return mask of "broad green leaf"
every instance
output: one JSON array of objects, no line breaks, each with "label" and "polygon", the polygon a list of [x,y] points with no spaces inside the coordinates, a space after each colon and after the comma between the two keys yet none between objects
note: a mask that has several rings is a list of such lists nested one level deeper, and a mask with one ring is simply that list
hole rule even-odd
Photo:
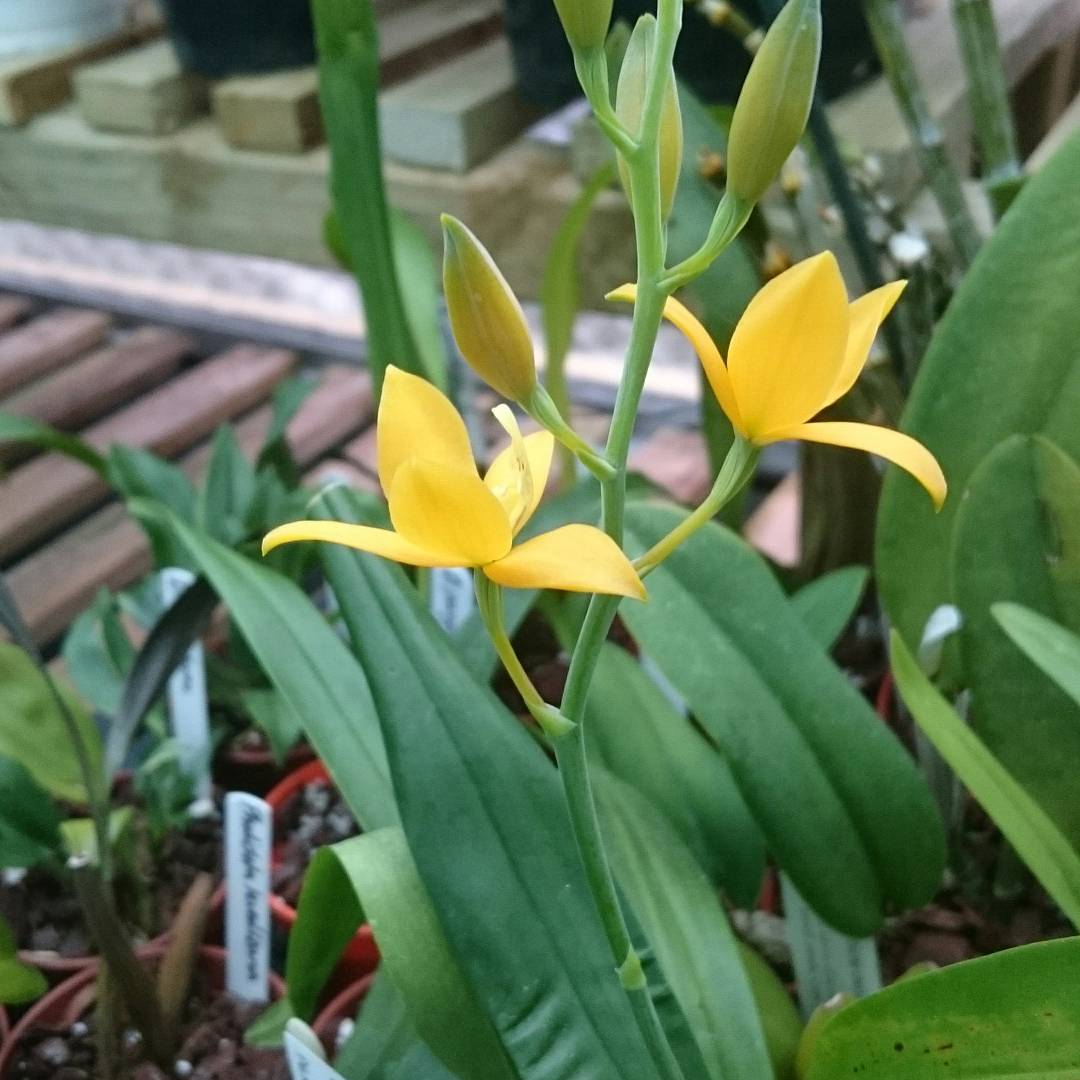
[{"label": "broad green leaf", "polygon": [[31,1002],[45,993],[48,988],[48,984],[43,974],[35,968],[19,960],[14,937],[6,921],[0,916],[0,1005],[21,1005]]},{"label": "broad green leaf", "polygon": [[827,1022],[815,1044],[803,1080],[837,1080],[842,1077],[864,1077],[868,1080],[922,1080],[940,1077],[960,1080],[1062,1080],[1075,1075],[1080,1047],[1080,1011],[1077,1007],[1076,973],[1080,964],[1080,938],[1068,938],[1009,950],[905,979],[845,1008]]},{"label": "broad green leaf", "polygon": [[241,692],[241,701],[256,725],[267,737],[276,762],[282,764],[289,750],[297,741],[302,733],[302,725],[299,717],[281,693],[275,689],[252,689]]},{"label": "broad green leaf", "polygon": [[240,447],[231,424],[219,426],[214,436],[210,460],[203,485],[197,496],[196,524],[215,539],[232,546],[244,538],[244,524],[255,490],[255,472]]},{"label": "broad green leaf", "polygon": [[441,291],[440,270],[427,238],[421,229],[402,212],[390,206],[389,211],[394,262],[398,281],[403,284],[402,297],[406,318],[418,351],[418,358],[425,376],[428,380],[445,391],[448,387],[447,350],[440,319]]},{"label": "broad green leaf", "polygon": [[130,503],[132,512],[173,532],[230,611],[230,615],[261,664],[267,676],[300,719],[307,736],[329,770],[339,791],[362,826],[371,829],[396,822],[397,815],[375,710],[363,671],[306,595],[287,578],[223,546],[176,518],[161,506],[144,499]]},{"label": "broad green leaf", "polygon": [[[382,560],[327,543],[318,551],[368,678],[379,713],[406,838],[452,950],[519,1075],[528,1080],[561,1080],[586,1075],[596,1080],[644,1080],[657,1075],[619,980],[579,861],[557,777],[549,762],[511,714],[467,673],[452,646],[397,568]],[[330,490],[313,503],[316,515],[347,520],[347,509]]]},{"label": "broad green leaf", "polygon": [[764,841],[734,782],[726,762],[669,702],[632,655],[612,644],[604,644],[587,705],[588,743],[591,753],[613,775],[635,787],[661,810],[712,880],[721,883],[739,907],[752,908],[759,892],[765,861]]},{"label": "broad green leaf", "polygon": [[706,875],[662,813],[633,787],[601,771],[596,775],[596,787],[604,834],[618,881],[627,894],[690,1025],[712,1080],[772,1080],[772,1069],[752,992],[726,914]]},{"label": "broad green leaf", "polygon": [[0,442],[27,442],[46,450],[56,451],[81,462],[100,474],[105,475],[106,469],[105,459],[94,448],[77,437],[66,434],[50,426],[27,417],[0,412]]},{"label": "broad green leaf", "polygon": [[50,797],[22,764],[8,757],[0,757],[0,867],[32,867],[41,863],[63,860],[63,847],[60,831],[61,816]]},{"label": "broad green leaf", "polygon": [[804,1026],[790,994],[778,975],[765,959],[755,950],[740,941],[739,950],[761,1022],[774,1072],[777,1080],[795,1080],[795,1061]]},{"label": "broad green leaf", "polygon": [[[55,797],[78,803],[86,802],[86,791],[68,724],[42,673],[24,650],[11,644],[0,641],[0,754],[19,762],[39,785]],[[85,747],[92,770],[99,770],[101,761],[101,739],[94,722],[82,702],[67,688],[58,684],[58,691]]]},{"label": "broad green leaf", "polygon": [[878,580],[885,607],[910,646],[917,647],[927,619],[935,608],[954,599],[949,581],[949,554],[962,496],[977,466],[998,443],[1012,434],[1044,433],[1075,459],[1080,450],[1080,314],[1075,285],[1080,276],[1080,135],[1074,136],[1026,186],[980,252],[944,315],[922,364],[903,418],[903,429],[924,443],[938,457],[952,492],[937,516],[925,494],[909,476],[894,468],[886,479],[878,520]]},{"label": "broad green leaf", "polygon": [[371,1080],[379,1069],[401,1058],[416,1040],[403,997],[389,974],[384,970],[376,973],[355,1020],[355,1026],[334,1060],[334,1067],[345,1080]]},{"label": "broad green leaf", "polygon": [[68,676],[76,690],[95,709],[109,715],[116,712],[123,692],[124,678],[134,651],[124,631],[119,616],[119,603],[107,589],[101,589],[90,607],[75,619],[62,640],[61,653]]},{"label": "broad green leaf", "polygon": [[1019,604],[1002,602],[992,605],[991,612],[1012,640],[1025,654],[1036,665],[1078,704],[1080,704],[1080,637],[1049,619]]},{"label": "broad green leaf", "polygon": [[[675,686],[726,759],[737,784],[770,849],[808,903],[835,928],[853,936],[868,936],[880,927],[886,906],[911,907],[927,901],[939,884],[945,858],[944,832],[930,793],[910,757],[809,632],[760,556],[728,530],[709,524],[683,545],[648,578],[649,603],[623,605],[621,612],[635,639]],[[684,515],[667,507],[633,506],[627,517],[630,550],[643,551],[664,537]]]},{"label": "broad green leaf", "polygon": [[892,633],[892,663],[900,693],[918,724],[951,768],[988,813],[1023,860],[1076,927],[1080,927],[1080,855],[1023,786],[1007,770],[929,682],[897,632]]},{"label": "broad green leaf", "polygon": [[865,590],[868,574],[866,567],[850,566],[830,572],[802,587],[791,596],[791,603],[811,633],[827,651],[831,649],[851,620]]},{"label": "broad green leaf", "polygon": [[1004,601],[1019,602],[1075,631],[1080,629],[1080,468],[1044,437],[1013,436],[993,451],[974,473],[954,523],[952,561],[954,600],[964,620],[958,638],[963,682],[972,692],[971,723],[989,750],[1050,815],[1074,846],[1080,847],[1080,803],[1076,788],[1077,764],[1080,760],[1080,705],[1032,667],[993,618],[991,605]]},{"label": "broad green leaf", "polygon": [[383,828],[319,850],[308,871],[298,907],[298,918],[290,937],[286,972],[290,1004],[301,1018],[312,1015],[324,984],[346,943],[365,918],[370,923],[380,950],[382,972],[393,980],[417,1032],[453,1072],[479,1080],[509,1080],[514,1076],[491,1023],[481,1011],[444,934],[430,896],[420,878],[400,827]]},{"label": "broad green leaf", "polygon": [[372,0],[314,0],[312,8],[318,57],[319,96],[331,157],[330,186],[343,248],[362,295],[366,326],[367,360],[379,394],[385,367],[391,363],[417,374],[424,372],[409,324],[395,264],[393,239],[383,178],[377,105],[379,74],[379,48]]}]

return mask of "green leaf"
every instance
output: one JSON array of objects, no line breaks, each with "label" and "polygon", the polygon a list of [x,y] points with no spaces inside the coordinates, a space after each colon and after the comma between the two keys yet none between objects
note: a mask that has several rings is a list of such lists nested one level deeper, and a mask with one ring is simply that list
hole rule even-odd
[{"label": "green leaf", "polygon": [[[4,687],[0,700],[0,754],[18,762],[27,770],[38,784],[55,797],[78,803],[86,802],[86,793],[76,753],[61,711],[42,673],[27,654],[17,646],[0,641],[0,686]],[[83,704],[70,690],[60,685],[58,690],[82,738],[93,769],[100,769],[101,741],[96,726]]]},{"label": "green leaf", "polygon": [[[491,694],[474,681],[399,569],[381,560],[330,544],[320,546],[320,556],[370,683],[379,714],[408,844],[453,952],[519,1075],[530,1080],[552,1080],[585,1074],[597,1080],[653,1078],[656,1074],[618,977],[584,878],[555,771],[523,728]],[[316,515],[346,521],[348,508],[330,490],[313,502]]]},{"label": "green leaf", "polygon": [[401,212],[390,206],[389,210],[394,262],[398,281],[405,284],[401,294],[406,318],[413,337],[424,376],[431,382],[445,391],[448,386],[447,348],[440,320],[441,280],[439,267],[424,232]]},{"label": "green leaf", "polygon": [[774,970],[759,953],[740,941],[739,950],[761,1021],[770,1057],[777,1080],[796,1080],[795,1061],[804,1026],[789,992]]},{"label": "green leaf", "polygon": [[760,1021],[735,939],[722,906],[706,875],[662,813],[635,789],[601,770],[596,775],[596,787],[604,835],[617,877],[656,952],[657,959],[685,1013],[712,1080],[737,1077],[741,1080],[772,1080],[772,1070]]},{"label": "green leaf", "polygon": [[[136,447],[115,444],[110,449],[108,459],[108,479],[124,499],[150,498],[166,507],[185,522],[194,522],[196,510],[196,494],[191,482],[178,467],[150,452]],[[182,552],[178,550],[171,533],[148,520],[142,522],[153,549],[155,562],[158,566],[185,566]]]},{"label": "green leaf", "polygon": [[1080,705],[1080,638],[1051,620],[1019,604],[1002,602],[991,605],[991,612],[1012,640],[1028,657],[1037,666],[1076,702]]},{"label": "green leaf", "polygon": [[0,413],[0,442],[27,442],[46,450],[57,451],[86,465],[103,476],[106,472],[106,463],[104,458],[91,446],[75,436],[68,435],[50,426],[24,416]]},{"label": "green leaf", "polygon": [[[272,472],[287,489],[295,488],[299,482],[299,472],[287,439],[288,425],[317,385],[317,380],[312,377],[293,377],[279,384],[272,395],[273,409],[270,427],[256,459],[255,473]],[[248,499],[249,509],[251,500],[254,496],[254,491]]]},{"label": "green leaf", "polygon": [[896,630],[892,633],[892,662],[899,690],[914,718],[941,755],[994,821],[1046,890],[1076,926],[1080,928],[1080,856],[1050,818],[956,713],[927,679]]},{"label": "green leaf", "polygon": [[341,245],[361,290],[366,323],[367,360],[379,395],[385,367],[391,363],[417,374],[424,373],[410,327],[395,264],[394,245],[383,178],[377,105],[379,56],[376,26],[371,0],[312,0],[318,61],[320,104],[331,155],[330,191],[340,228]]},{"label": "green leaf", "polygon": [[290,941],[286,972],[290,1003],[298,1016],[307,1017],[313,1013],[321,991],[342,950],[365,916],[371,925],[380,949],[381,969],[394,981],[416,1031],[453,1072],[479,1080],[509,1080],[514,1076],[491,1023],[481,1011],[444,934],[430,896],[420,878],[401,829],[391,826],[318,850],[307,872]]},{"label": "green leaf", "polygon": [[752,908],[759,892],[765,863],[764,841],[736,786],[726,762],[694,728],[687,718],[678,714],[633,656],[612,644],[604,644],[588,698],[587,717],[590,753],[612,774],[635,787],[663,812],[711,879],[722,884],[739,907]]},{"label": "green leaf", "polygon": [[229,545],[234,545],[245,537],[244,523],[255,492],[255,472],[240,447],[231,424],[218,427],[214,437],[210,460],[203,486],[198,495],[196,523],[214,538]]},{"label": "green leaf", "polygon": [[878,579],[885,607],[910,646],[917,647],[931,611],[953,599],[949,581],[949,554],[961,498],[977,466],[997,444],[1013,433],[1044,433],[1070,455],[1080,459],[1080,333],[1080,310],[1074,284],[1080,277],[1080,136],[1075,137],[1029,182],[982,249],[946,311],[920,369],[903,420],[903,429],[921,441],[938,457],[952,491],[939,515],[916,483],[898,469],[891,470],[885,481],[878,522]]},{"label": "green leaf", "polygon": [[133,513],[169,529],[186,549],[221,599],[269,678],[299,718],[310,741],[327,766],[339,791],[362,826],[371,829],[396,822],[397,816],[377,718],[363,671],[305,594],[293,582],[208,538],[153,502],[138,499],[130,505]]},{"label": "green leaf", "polygon": [[1062,1080],[1075,1074],[1080,1048],[1080,1012],[1077,1008],[1076,973],[1080,959],[1080,938],[1034,944],[961,963],[906,979],[843,1009],[827,1022],[814,1046],[804,1080],[830,1080],[855,1076],[875,1080],[922,1080],[929,1077],[948,1077],[952,1080]]},{"label": "green leaf", "polygon": [[136,731],[162,693],[170,676],[184,657],[190,646],[202,633],[217,602],[217,595],[204,579],[196,579],[158,618],[134,660],[124,684],[119,706],[108,731],[105,755],[107,773],[111,777],[123,766]]},{"label": "green leaf", "polygon": [[0,867],[32,867],[41,863],[63,859],[63,847],[60,831],[61,816],[50,797],[22,764],[8,757],[0,757]]},{"label": "green leaf", "polygon": [[355,1026],[334,1060],[334,1067],[345,1080],[370,1080],[378,1070],[402,1057],[417,1038],[409,1021],[405,1001],[387,971],[377,971],[355,1021]]},{"label": "green leaf", "polygon": [[[809,904],[834,927],[853,936],[868,936],[880,927],[886,905],[915,906],[931,898],[940,880],[946,854],[942,826],[928,788],[909,756],[808,631],[759,555],[728,531],[710,524],[685,543],[649,577],[649,603],[623,605],[621,612],[635,639],[675,686],[726,759],[737,784],[769,847]],[[642,552],[669,532],[685,515],[663,507],[633,506],[627,516],[630,549]]]},{"label": "green leaf", "polygon": [[121,623],[118,601],[107,589],[101,589],[90,607],[76,618],[63,639],[61,653],[68,676],[80,695],[94,708],[109,716],[116,712],[123,692],[124,678],[134,652]]},{"label": "green leaf", "polygon": [[280,765],[288,752],[295,744],[302,733],[302,725],[299,717],[281,693],[275,689],[252,689],[241,692],[241,701],[256,725],[267,737],[276,762]]},{"label": "green leaf", "polygon": [[963,617],[959,638],[963,683],[972,690],[972,725],[990,751],[1035,798],[1075,846],[1080,846],[1080,801],[1076,796],[1076,763],[1080,761],[1080,706],[1055,684],[1041,676],[1011,642],[992,615],[991,604],[1003,601],[1020,602],[1076,632],[1080,627],[1080,468],[1052,443],[1041,437],[1013,436],[993,451],[974,473],[954,525],[952,563],[955,602]]},{"label": "green leaf", "polygon": [[0,1004],[13,1005],[22,1005],[33,1001],[44,994],[48,988],[48,984],[43,974],[35,968],[19,960],[14,937],[6,921],[0,916]]},{"label": "green leaf", "polygon": [[827,651],[831,649],[851,620],[865,590],[869,572],[866,567],[850,566],[830,572],[804,586],[791,596],[791,603],[811,633]]}]

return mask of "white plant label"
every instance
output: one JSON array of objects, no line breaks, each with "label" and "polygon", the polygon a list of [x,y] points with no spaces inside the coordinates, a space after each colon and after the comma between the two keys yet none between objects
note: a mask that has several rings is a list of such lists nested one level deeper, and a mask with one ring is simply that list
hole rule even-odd
[{"label": "white plant label", "polygon": [[286,1031],[284,1035],[284,1044],[287,1061],[292,1080],[343,1080],[342,1076],[304,1042],[291,1032]]},{"label": "white plant label", "polygon": [[785,874],[781,874],[780,879],[788,944],[791,949],[801,1012],[807,1019],[815,1008],[842,992],[861,998],[878,990],[883,986],[875,938],[852,938],[838,932],[821,920],[805,901]]},{"label": "white plant label", "polygon": [[472,570],[465,568],[432,568],[429,577],[429,607],[434,618],[448,634],[455,634],[472,614],[476,605]]},{"label": "white plant label", "polygon": [[269,1000],[270,924],[270,864],[273,823],[271,807],[264,800],[244,792],[231,792],[225,798],[225,865],[226,881],[225,942],[227,950],[226,969],[226,989],[231,996],[241,1001],[262,1003]]},{"label": "white plant label", "polygon": [[[210,735],[204,658],[202,646],[197,640],[189,648],[167,682],[166,697],[172,730],[178,746],[181,766],[186,775],[192,778],[195,787],[194,794],[196,801],[209,799],[212,795],[209,767],[210,759]],[[187,569],[172,567],[160,571],[159,586],[164,608],[168,609],[196,579]]]}]

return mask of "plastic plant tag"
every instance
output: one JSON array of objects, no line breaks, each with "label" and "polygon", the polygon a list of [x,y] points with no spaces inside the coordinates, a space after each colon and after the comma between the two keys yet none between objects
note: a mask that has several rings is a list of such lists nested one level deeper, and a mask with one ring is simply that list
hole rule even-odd
[{"label": "plastic plant tag", "polygon": [[780,878],[788,944],[791,950],[801,1013],[807,1019],[817,1007],[842,992],[858,997],[864,997],[882,988],[882,980],[875,938],[852,938],[831,928],[809,907],[786,875],[781,874]]},{"label": "plastic plant tag", "polygon": [[290,1026],[284,1034],[284,1047],[292,1080],[343,1080],[340,1074],[327,1063],[320,1054],[316,1052],[306,1039],[299,1037],[292,1028],[293,1021],[290,1021]]},{"label": "plastic plant tag", "polygon": [[[196,641],[189,648],[168,681],[166,695],[172,730],[179,748],[181,766],[185,774],[193,780],[195,801],[210,799],[212,793],[209,771],[210,739],[205,667],[202,645]],[[159,586],[164,609],[170,607],[196,579],[188,569],[172,567],[163,569],[159,576]]]},{"label": "plastic plant tag", "polygon": [[272,812],[268,803],[254,795],[242,792],[231,792],[225,798],[225,871],[226,879],[225,942],[227,950],[226,971],[226,989],[231,996],[241,1001],[266,1002],[269,998],[270,915],[269,907]]},{"label": "plastic plant tag", "polygon": [[434,568],[430,571],[429,584],[429,604],[432,615],[442,628],[449,634],[455,633],[468,619],[475,607],[475,599],[472,573],[468,568]]}]

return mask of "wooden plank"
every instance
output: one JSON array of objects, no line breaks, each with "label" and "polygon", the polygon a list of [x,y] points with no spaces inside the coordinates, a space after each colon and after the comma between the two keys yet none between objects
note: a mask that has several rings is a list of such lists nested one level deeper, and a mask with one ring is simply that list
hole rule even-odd
[{"label": "wooden plank", "polygon": [[305,474],[304,483],[316,490],[334,484],[343,484],[352,489],[381,496],[381,490],[376,479],[352,463],[341,458],[332,458],[322,462]]},{"label": "wooden plank", "polygon": [[[43,644],[56,638],[89,603],[102,585],[116,591],[132,584],[151,570],[152,558],[144,532],[128,518],[125,507],[111,503],[47,546],[16,564],[7,574],[7,581],[35,640]],[[325,370],[319,385],[304,402],[286,431],[290,446],[300,468],[305,468],[369,421],[373,410],[370,380],[365,372],[336,367]],[[272,409],[263,405],[236,422],[236,439],[246,456],[253,461],[271,427]],[[181,467],[195,482],[202,482],[212,449],[207,442],[181,458]]]},{"label": "wooden plank", "polygon": [[378,482],[377,453],[377,428],[373,425],[343,447],[341,454],[343,459],[359,468]]},{"label": "wooden plank", "polygon": [[5,330],[22,320],[29,312],[32,306],[31,301],[27,298],[19,296],[4,294],[0,294],[0,330]]},{"label": "wooden plank", "polygon": [[[275,384],[287,375],[296,358],[288,351],[241,345],[203,363],[168,384],[84,431],[82,437],[102,452],[115,442],[145,448],[169,458],[212,432],[218,424],[264,400]],[[109,490],[103,480],[85,466],[56,454],[46,454],[14,470],[0,486],[0,496],[7,511],[0,525],[0,559],[6,559],[27,548],[47,534],[104,500]]]},{"label": "wooden plank", "polygon": [[711,486],[712,478],[706,446],[701,431],[670,427],[661,427],[646,441],[633,449],[629,462],[629,468],[642,474],[680,503],[693,506],[701,502]]},{"label": "wooden plank", "polygon": [[74,90],[82,115],[90,125],[101,130],[153,135],[163,135],[172,132],[208,110],[209,82],[205,78],[183,70],[171,42],[162,39],[125,52],[115,57],[82,67],[74,74]]},{"label": "wooden plank", "polygon": [[101,343],[110,327],[110,316],[100,311],[70,308],[54,310],[0,337],[0,397],[7,396],[22,386],[46,375],[81,353]]},{"label": "wooden plank", "polygon": [[797,471],[787,475],[762,501],[745,522],[742,530],[745,539],[779,566],[791,568],[798,564],[801,553],[801,481]]},{"label": "wooden plank", "polygon": [[[70,364],[59,372],[32,384],[14,395],[0,402],[0,411],[29,417],[65,430],[74,431],[97,419],[124,402],[162,382],[176,371],[184,357],[193,352],[195,345],[190,336],[172,328],[142,327],[127,334],[115,344],[103,347]],[[26,444],[0,443],[0,462],[9,465],[32,455],[33,451]]]},{"label": "wooden plank", "polygon": [[[231,77],[215,85],[212,96],[214,116],[228,144],[237,148],[265,152],[300,153],[321,143],[324,135],[318,100],[317,70],[312,67],[260,75]],[[501,29],[502,21],[498,0],[428,0],[388,13],[379,20],[380,81],[384,89],[437,63],[442,64],[492,38]]]},{"label": "wooden plank", "polygon": [[71,96],[73,72],[81,65],[113,55],[122,50],[151,39],[160,33],[160,23],[140,28],[126,29],[101,40],[43,54],[17,57],[0,63],[0,125],[11,126],[23,124],[36,115],[54,109]]},{"label": "wooden plank", "polygon": [[380,128],[385,156],[405,164],[464,172],[495,154],[538,116],[517,94],[516,79],[508,40],[499,39],[472,51],[459,58],[382,93],[379,100]]}]

